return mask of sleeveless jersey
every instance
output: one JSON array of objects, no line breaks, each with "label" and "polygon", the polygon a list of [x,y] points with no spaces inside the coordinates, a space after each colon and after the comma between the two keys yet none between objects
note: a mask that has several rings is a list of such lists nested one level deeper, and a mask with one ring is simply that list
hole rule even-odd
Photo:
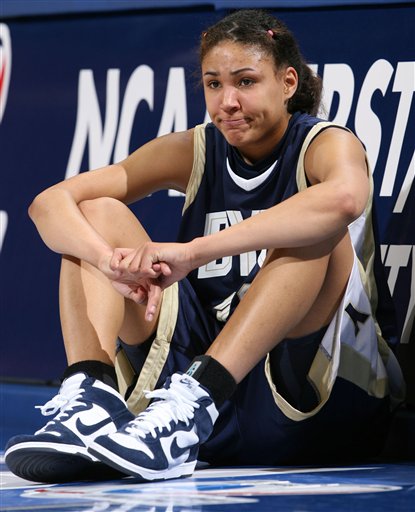
[{"label": "sleeveless jersey", "polygon": [[[305,152],[314,137],[327,128],[335,125],[304,113],[297,112],[291,117],[286,132],[269,157],[251,166],[243,160],[236,149],[228,144],[218,129],[212,123],[196,126],[195,131],[194,163],[186,194],[186,198],[177,241],[185,242],[226,228],[279,203],[308,186],[304,168]],[[226,321],[254,278],[265,258],[266,250],[250,252],[211,262],[191,272],[188,277],[206,309],[220,321]],[[372,218],[372,196],[365,211],[349,228],[353,243],[366,275],[366,285],[374,313],[382,307],[382,318],[387,325],[380,326],[389,344],[396,343],[396,327],[394,323],[393,308],[385,276],[378,270],[376,283],[373,270],[381,268],[379,254],[373,237]],[[381,291],[381,301],[378,301],[378,287]]]}]

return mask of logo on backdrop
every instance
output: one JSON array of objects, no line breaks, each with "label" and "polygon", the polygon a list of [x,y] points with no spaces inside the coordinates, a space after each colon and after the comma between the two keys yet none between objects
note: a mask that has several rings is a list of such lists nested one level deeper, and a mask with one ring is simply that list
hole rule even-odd
[{"label": "logo on backdrop", "polygon": [[[0,23],[0,125],[3,118],[6,106],[10,79],[12,59],[11,43],[10,32],[8,28],[4,23]],[[0,254],[1,252],[8,224],[8,216],[6,211],[0,209]]]},{"label": "logo on backdrop", "polygon": [[[415,152],[408,166],[399,170],[404,177],[403,183],[399,186],[398,171],[405,142],[409,140],[411,123],[410,116],[412,100],[415,90],[415,83],[412,78],[415,72],[415,62],[397,62],[395,66],[384,59],[379,59],[370,66],[360,87],[356,87],[355,71],[346,63],[315,64],[310,67],[322,76],[324,87],[323,103],[325,112],[330,112],[335,97],[338,97],[338,104],[332,121],[342,125],[354,125],[356,133],[367,149],[369,161],[373,171],[377,165],[381,146],[388,148],[386,163],[378,162],[384,168],[380,193],[380,197],[390,197],[400,188],[394,203],[393,213],[403,213],[406,205],[414,178]],[[131,131],[139,105],[144,101],[150,110],[154,109],[156,90],[155,71],[149,65],[139,65],[130,76],[123,97],[120,77],[121,69],[108,69],[105,94],[106,100],[105,114],[101,113],[93,69],[82,69],[79,74],[77,115],[74,135],[66,171],[66,179],[80,172],[83,155],[88,150],[89,168],[97,168],[123,159],[130,153]],[[188,129],[185,68],[181,67],[171,67],[169,72],[163,110],[157,136]],[[392,135],[390,139],[382,128],[386,121],[372,109],[372,101],[380,91],[387,102],[398,99]],[[357,98],[356,108],[352,109],[353,101]],[[203,122],[209,120],[207,112]]]},{"label": "logo on backdrop", "polygon": [[6,24],[0,22],[0,123],[2,121],[6,107],[10,79],[12,59],[11,43],[10,32]]}]

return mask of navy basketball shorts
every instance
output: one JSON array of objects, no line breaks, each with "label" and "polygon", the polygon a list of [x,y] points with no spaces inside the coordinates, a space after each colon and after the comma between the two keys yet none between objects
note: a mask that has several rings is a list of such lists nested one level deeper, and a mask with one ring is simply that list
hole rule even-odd
[{"label": "navy basketball shorts", "polygon": [[[199,459],[215,465],[256,465],[334,463],[362,460],[376,454],[381,447],[387,430],[390,411],[390,400],[387,375],[388,357],[380,358],[375,326],[356,266],[352,273],[344,299],[330,325],[318,332],[304,338],[283,340],[262,360],[257,364],[238,386],[234,395],[219,408],[220,413],[211,436],[200,448]],[[129,388],[128,405],[136,415],[149,404],[143,392],[162,386],[167,377],[178,371],[185,371],[194,357],[205,353],[224,325],[206,314],[189,282],[186,279],[164,291],[163,301],[157,333],[151,340],[137,347],[129,347],[122,343],[117,358],[117,371],[122,392]],[[360,313],[353,319],[353,311]]]}]

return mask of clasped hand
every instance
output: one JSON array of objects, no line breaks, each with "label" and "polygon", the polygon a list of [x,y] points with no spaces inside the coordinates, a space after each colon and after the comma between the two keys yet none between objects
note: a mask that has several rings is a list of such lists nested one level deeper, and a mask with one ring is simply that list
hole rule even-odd
[{"label": "clasped hand", "polygon": [[115,248],[109,263],[111,273],[110,279],[115,289],[123,296],[139,304],[146,304],[146,320],[151,321],[156,313],[161,299],[162,290],[185,277],[192,269],[191,260],[187,243],[161,243],[147,242],[138,248]]}]

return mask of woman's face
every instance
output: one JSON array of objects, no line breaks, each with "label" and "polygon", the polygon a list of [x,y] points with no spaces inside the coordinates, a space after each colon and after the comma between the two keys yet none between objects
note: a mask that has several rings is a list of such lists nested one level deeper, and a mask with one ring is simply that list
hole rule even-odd
[{"label": "woman's face", "polygon": [[293,96],[297,86],[297,73],[292,67],[277,71],[272,58],[256,47],[225,41],[211,49],[206,55],[202,63],[202,72],[206,106],[211,119],[230,144],[236,147],[248,162],[254,162],[268,155],[285,132],[290,116],[286,106],[288,99]]}]

